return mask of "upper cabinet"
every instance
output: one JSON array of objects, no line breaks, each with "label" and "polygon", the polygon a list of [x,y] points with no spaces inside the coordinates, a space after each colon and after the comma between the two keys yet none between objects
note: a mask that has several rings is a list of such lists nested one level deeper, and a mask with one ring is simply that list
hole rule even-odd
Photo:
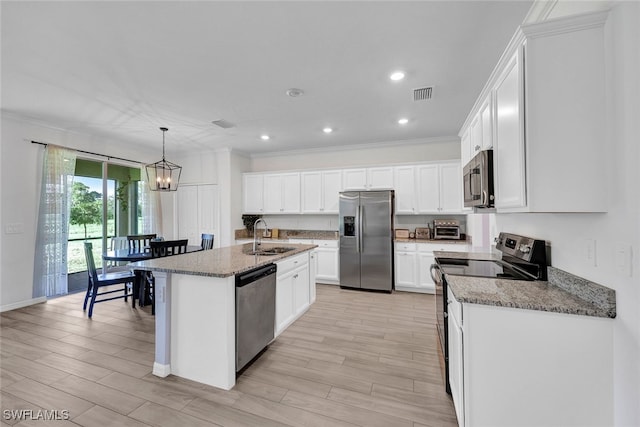
[{"label": "upper cabinet", "polygon": [[300,213],[300,173],[286,173],[270,174],[264,175],[264,214],[270,214],[279,213],[283,214],[288,213]]},{"label": "upper cabinet", "polygon": [[394,168],[395,194],[395,210],[396,214],[417,214],[416,189],[415,166],[410,165],[408,166],[398,166]]},{"label": "upper cabinet", "polygon": [[422,214],[431,213],[462,213],[463,208],[462,181],[460,162],[453,162],[423,165],[417,166],[417,187],[418,213]]},{"label": "upper cabinet", "polygon": [[243,212],[249,214],[262,214],[264,209],[264,176],[260,174],[243,174]]},{"label": "upper cabinet", "polygon": [[327,170],[323,171],[303,172],[300,174],[301,178],[301,198],[302,196],[301,207],[302,213],[312,213],[335,214],[339,213],[339,194],[342,189],[342,170]]},{"label": "upper cabinet", "polygon": [[606,180],[607,172],[605,133],[606,126],[605,91],[604,23],[607,17],[607,11],[573,16],[537,24],[526,25],[519,28],[504,53],[460,132],[462,163],[478,149],[494,148],[495,205],[498,212],[607,212]]},{"label": "upper cabinet", "polygon": [[393,167],[374,167],[370,168],[346,169],[342,171],[343,175],[343,189],[347,191],[350,190],[361,190],[394,189],[393,175]]}]

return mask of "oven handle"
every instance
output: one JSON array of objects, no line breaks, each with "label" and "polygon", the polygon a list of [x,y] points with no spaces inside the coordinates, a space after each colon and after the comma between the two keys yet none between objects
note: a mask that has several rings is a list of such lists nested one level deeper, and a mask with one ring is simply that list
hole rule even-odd
[{"label": "oven handle", "polygon": [[434,263],[430,267],[430,275],[434,283],[439,283],[441,282],[441,273],[437,273],[440,277],[438,278],[436,278],[434,274],[435,270],[441,271],[439,265]]}]

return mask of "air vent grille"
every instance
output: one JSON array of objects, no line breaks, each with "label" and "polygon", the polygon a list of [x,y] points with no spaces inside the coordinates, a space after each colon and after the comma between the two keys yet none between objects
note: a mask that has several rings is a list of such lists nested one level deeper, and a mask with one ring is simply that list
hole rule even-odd
[{"label": "air vent grille", "polygon": [[212,125],[213,124],[220,127],[224,129],[232,128],[235,127],[235,124],[223,119],[218,120],[212,121]]},{"label": "air vent grille", "polygon": [[427,100],[432,98],[432,92],[433,88],[431,87],[424,87],[420,88],[416,88],[413,93],[414,101],[420,101]]}]

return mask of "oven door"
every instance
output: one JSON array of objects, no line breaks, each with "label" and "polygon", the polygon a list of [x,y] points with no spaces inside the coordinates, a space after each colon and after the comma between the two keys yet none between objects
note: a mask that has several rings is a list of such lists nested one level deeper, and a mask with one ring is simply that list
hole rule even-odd
[{"label": "oven door", "polygon": [[449,382],[448,342],[447,305],[447,286],[445,278],[438,264],[432,264],[430,268],[431,277],[435,284],[436,300],[436,323],[438,336],[445,364],[445,386],[447,393],[451,394]]}]

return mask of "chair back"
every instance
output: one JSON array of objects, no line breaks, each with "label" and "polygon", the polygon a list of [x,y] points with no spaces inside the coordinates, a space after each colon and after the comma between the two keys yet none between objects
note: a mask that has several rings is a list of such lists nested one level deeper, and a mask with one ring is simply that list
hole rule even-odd
[{"label": "chair back", "polygon": [[180,239],[182,240],[159,241],[152,241],[149,243],[152,255],[152,257],[162,257],[186,253],[188,243],[188,239]]},{"label": "chair back", "polygon": [[202,234],[201,246],[203,250],[208,250],[213,249],[214,238],[214,234]]},{"label": "chair back", "polygon": [[110,245],[110,250],[113,251],[117,250],[126,249],[128,248],[128,238],[125,236],[119,236],[117,237],[115,236],[111,238]]},{"label": "chair back", "polygon": [[92,249],[92,242],[84,242],[84,248],[87,267],[87,271],[89,279],[92,283],[97,283],[97,272],[94,260]]},{"label": "chair back", "polygon": [[152,239],[154,239],[158,236],[155,234],[145,234],[143,235],[128,235],[127,240],[129,244],[129,248],[130,252],[135,253],[141,253],[145,251]]}]

